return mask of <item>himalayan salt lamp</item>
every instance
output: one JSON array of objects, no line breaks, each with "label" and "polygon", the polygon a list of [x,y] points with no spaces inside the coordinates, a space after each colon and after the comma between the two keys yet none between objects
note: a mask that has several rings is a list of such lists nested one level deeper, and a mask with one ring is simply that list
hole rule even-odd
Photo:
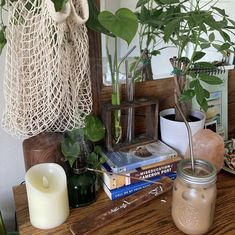
[{"label": "himalayan salt lamp", "polygon": [[[218,173],[224,165],[224,142],[222,137],[216,133],[208,129],[204,129],[199,131],[193,136],[193,151],[195,159],[203,159],[208,161],[215,165],[216,168]],[[189,145],[185,154],[185,158],[189,158]]]}]

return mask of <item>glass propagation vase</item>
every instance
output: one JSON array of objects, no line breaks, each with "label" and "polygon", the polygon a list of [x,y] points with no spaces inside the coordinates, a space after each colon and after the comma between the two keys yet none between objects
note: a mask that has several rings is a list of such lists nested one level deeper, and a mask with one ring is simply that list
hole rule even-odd
[{"label": "glass propagation vase", "polygon": [[68,180],[68,185],[69,203],[72,208],[83,207],[81,206],[86,206],[92,203],[96,200],[96,176],[94,172],[87,171],[86,169],[73,169],[73,171]]}]

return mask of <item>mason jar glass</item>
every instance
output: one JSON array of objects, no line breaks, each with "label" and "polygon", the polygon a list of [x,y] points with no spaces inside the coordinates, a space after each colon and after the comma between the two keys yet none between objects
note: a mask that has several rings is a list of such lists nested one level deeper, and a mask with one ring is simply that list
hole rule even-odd
[{"label": "mason jar glass", "polygon": [[177,178],[175,179],[173,188],[172,207],[171,212],[173,220],[178,229],[187,234],[197,235],[206,233],[210,228],[213,222],[214,213],[216,196],[216,183],[217,175],[216,168],[212,164],[207,161],[199,159],[195,160],[195,169],[194,173],[191,169],[191,159],[184,159],[178,164],[177,173]]}]

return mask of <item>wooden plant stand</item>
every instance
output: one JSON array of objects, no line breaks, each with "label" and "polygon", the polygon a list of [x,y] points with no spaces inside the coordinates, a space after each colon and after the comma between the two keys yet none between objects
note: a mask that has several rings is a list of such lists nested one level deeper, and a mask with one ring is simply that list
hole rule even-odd
[{"label": "wooden plant stand", "polygon": [[[131,102],[122,102],[121,105],[112,105],[111,102],[105,103],[102,108],[102,118],[107,130],[106,137],[106,147],[108,151],[126,151],[132,148],[149,143],[154,142],[158,140],[158,123],[159,103],[157,99],[153,98],[141,98],[143,99],[138,99]],[[123,141],[124,137],[119,143],[113,143],[113,141],[112,115],[115,110],[121,110],[121,112],[130,109],[130,107],[133,111],[133,120],[134,122],[135,109],[140,108],[145,109],[145,133],[139,135],[133,134],[134,138],[130,143],[126,139]]]}]

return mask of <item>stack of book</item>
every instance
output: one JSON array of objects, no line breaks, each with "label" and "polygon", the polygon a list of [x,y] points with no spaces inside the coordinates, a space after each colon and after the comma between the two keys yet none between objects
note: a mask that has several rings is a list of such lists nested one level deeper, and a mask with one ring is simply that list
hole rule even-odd
[{"label": "stack of book", "polygon": [[153,143],[138,147],[134,149],[127,152],[109,152],[105,151],[103,152],[106,159],[106,161],[101,167],[102,171],[104,171],[102,178],[104,190],[111,200],[113,200],[129,195],[142,189],[150,185],[152,181],[157,182],[162,176],[167,176],[175,180],[176,175],[177,165],[181,159],[178,155],[176,151],[162,142],[158,141]]}]

